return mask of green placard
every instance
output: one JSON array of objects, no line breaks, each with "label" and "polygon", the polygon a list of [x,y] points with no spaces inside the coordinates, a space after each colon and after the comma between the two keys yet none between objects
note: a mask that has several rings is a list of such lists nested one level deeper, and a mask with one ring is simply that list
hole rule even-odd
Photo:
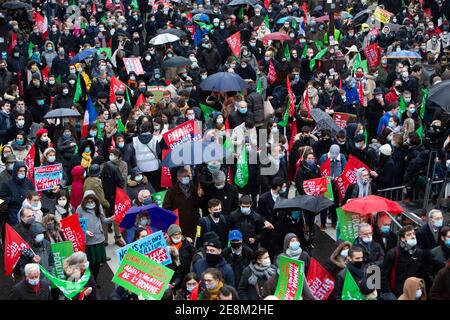
[{"label": "green placard", "polygon": [[334,197],[332,187],[331,181],[331,177],[329,176],[326,177],[327,181],[327,190],[324,194],[324,197],[328,198],[329,200],[334,201]]},{"label": "green placard", "polygon": [[274,295],[278,297],[281,300],[302,300],[302,293],[304,277],[304,262],[302,261],[286,257],[287,256],[281,256],[279,266],[280,270],[276,290]]},{"label": "green placard", "polygon": [[115,283],[145,299],[150,300],[160,300],[168,286],[173,275],[174,271],[152,260],[130,248],[128,250],[112,280]]},{"label": "green placard", "polygon": [[63,268],[63,261],[74,253],[72,241],[65,241],[64,242],[52,243],[51,245],[51,249],[53,254],[54,260],[54,275],[58,278],[64,280],[66,279]]},{"label": "green placard", "polygon": [[348,241],[352,244],[357,237],[358,235],[358,228],[361,223],[364,222],[359,214],[353,214],[343,211],[342,208],[337,208],[336,211],[338,220],[338,224],[339,232],[337,238],[343,240]]}]

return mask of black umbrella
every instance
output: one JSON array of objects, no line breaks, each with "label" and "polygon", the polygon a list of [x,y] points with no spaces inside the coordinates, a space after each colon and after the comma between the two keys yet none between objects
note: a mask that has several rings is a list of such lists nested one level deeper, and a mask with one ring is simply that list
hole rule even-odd
[{"label": "black umbrella", "polygon": [[11,1],[3,3],[2,7],[6,9],[13,10],[23,9],[30,10],[32,9],[32,6],[30,4],[19,1]]},{"label": "black umbrella", "polygon": [[163,62],[162,67],[165,68],[174,67],[174,68],[178,67],[189,66],[193,63],[192,62],[190,59],[180,56],[176,56],[171,58],[170,58]]},{"label": "black umbrella", "polygon": [[331,131],[331,132],[335,134],[339,132],[340,128],[336,125],[333,119],[331,116],[319,108],[313,108],[310,112],[310,114],[313,119],[316,123],[316,128],[320,130],[323,129],[327,129]]},{"label": "black umbrella", "polygon": [[54,118],[74,117],[79,117],[81,116],[79,112],[75,110],[68,108],[58,108],[47,113],[44,117],[45,119]]},{"label": "black umbrella", "polygon": [[180,38],[188,36],[186,35],[188,34],[184,31],[180,29],[163,29],[158,31],[157,34],[161,34],[168,33],[179,37]]},{"label": "black umbrella", "polygon": [[358,12],[353,18],[353,23],[356,25],[358,25],[366,22],[373,11],[372,9],[368,9]]},{"label": "black umbrella", "polygon": [[255,6],[257,3],[257,1],[253,0],[233,0],[227,5],[233,6],[244,5],[248,5]]},{"label": "black umbrella", "polygon": [[282,199],[275,203],[274,210],[289,209],[301,209],[309,211],[314,213],[318,213],[332,206],[334,202],[322,196],[299,195],[294,198],[288,199]]},{"label": "black umbrella", "polygon": [[435,103],[436,104],[441,107],[444,111],[449,112],[450,112],[450,97],[449,93],[450,87],[450,80],[446,80],[434,85],[430,88],[429,93],[428,100]]}]

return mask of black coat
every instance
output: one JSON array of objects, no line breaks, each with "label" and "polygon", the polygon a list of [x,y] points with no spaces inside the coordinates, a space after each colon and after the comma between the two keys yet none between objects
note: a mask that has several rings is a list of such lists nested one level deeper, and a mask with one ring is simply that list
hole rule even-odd
[{"label": "black coat", "polygon": [[205,194],[202,201],[203,202],[202,207],[203,212],[207,212],[207,204],[210,199],[215,198],[222,202],[222,212],[225,216],[229,216],[230,213],[235,210],[239,207],[239,193],[238,188],[234,185],[226,183],[224,189],[219,189],[214,186],[210,187],[204,189]]},{"label": "black coat", "polygon": [[[343,203],[346,203],[349,199],[358,198],[359,191],[359,187],[357,183],[353,184],[351,184],[346,191],[343,201]],[[370,195],[378,195],[378,189],[376,185],[372,182],[370,182],[371,186],[370,187],[370,191],[371,189]]]},{"label": "black coat", "polygon": [[450,248],[449,248],[443,243],[441,243],[441,245],[431,250],[431,256],[433,263],[433,270],[432,275],[436,275],[439,270],[445,267],[445,266],[450,258]]},{"label": "black coat", "polygon": [[239,255],[235,255],[232,253],[231,246],[224,249],[222,254],[227,263],[232,267],[235,277],[235,287],[238,287],[241,277],[243,270],[248,266],[251,261],[253,253],[253,250],[244,244],[242,249],[242,253]]},{"label": "black coat", "polygon": [[363,261],[364,265],[369,265],[374,264],[378,266],[381,266],[384,260],[384,252],[382,248],[377,242],[373,241],[371,242],[370,246],[361,241],[359,237],[355,240],[355,241],[353,245],[354,246],[360,247],[363,251]]},{"label": "black coat", "polygon": [[116,186],[123,189],[125,185],[125,182],[122,176],[118,167],[110,161],[109,161],[104,164],[101,176],[104,193],[110,204],[110,208],[114,208],[115,204],[115,200]]},{"label": "black coat", "polygon": [[[258,278],[256,285],[252,285],[247,281],[252,275],[253,273],[249,266],[243,270],[241,278],[239,283],[238,290],[239,295],[241,300],[261,300],[260,294],[262,297],[263,287],[269,278],[263,276]],[[259,291],[260,295],[258,293],[256,286],[258,286]]]},{"label": "black coat", "polygon": [[49,285],[45,280],[41,280],[38,292],[36,293],[32,290],[29,284],[28,284],[25,279],[18,283],[14,286],[11,293],[10,300],[50,300],[51,298],[50,292]]},{"label": "black coat", "polygon": [[172,260],[172,264],[168,267],[175,271],[175,273],[171,280],[171,284],[173,284],[177,287],[181,287],[180,286],[184,278],[190,271],[191,262],[195,252],[195,249],[187,239],[183,239],[181,248],[178,250],[180,262],[180,264],[178,267]]},{"label": "black coat", "polygon": [[383,115],[384,108],[383,107],[376,98],[374,98],[368,102],[368,107],[364,109],[366,110],[367,125],[368,137],[368,142],[372,139],[377,137],[377,133],[378,125],[380,119]]},{"label": "black coat", "polygon": [[[378,177],[374,178],[375,182],[379,189],[384,189],[393,187],[395,184],[395,179],[396,173],[394,161],[392,158],[393,157],[389,157],[385,159],[380,161],[380,165],[378,169],[377,168]],[[382,154],[380,157],[384,157]]]},{"label": "black coat", "polygon": [[262,194],[259,198],[258,206],[257,210],[260,215],[261,215],[272,224],[276,221],[278,216],[274,210],[274,207],[275,203],[272,197],[272,195],[270,191],[267,192]]},{"label": "black coat", "polygon": [[365,164],[372,170],[373,170],[377,167],[378,163],[378,156],[376,151],[372,148],[368,146],[365,147],[364,150],[359,150],[361,149],[356,150],[356,149],[353,145],[351,152],[351,154],[357,158]]},{"label": "black coat", "polygon": [[230,129],[233,129],[239,125],[243,123],[248,119],[250,119],[254,120],[254,115],[251,111],[247,111],[247,113],[243,114],[237,110],[235,111],[234,111],[230,114],[228,119],[229,121]]},{"label": "black coat", "polygon": [[[412,254],[406,251],[399,246],[387,251],[384,262],[381,269],[381,291],[384,293],[391,292],[398,297],[403,293],[403,286],[406,279],[410,277],[417,277],[425,280],[426,287],[430,289],[431,281],[431,257],[428,251],[425,251],[419,248]],[[395,268],[395,275],[391,274]]]},{"label": "black coat", "polygon": [[417,240],[417,244],[421,249],[426,250],[430,250],[435,248],[438,247],[441,241],[440,240],[439,231],[438,233],[437,242],[435,239],[428,223],[426,223],[417,230],[416,235]]},{"label": "black coat", "polygon": [[[393,232],[391,230],[387,236],[382,236],[378,230],[376,229],[373,234],[373,240],[377,242],[381,247],[385,253],[391,249],[397,246],[397,235]],[[386,239],[386,245],[383,240],[383,239]]]},{"label": "black coat", "polygon": [[[229,225],[231,230],[239,230],[242,234],[243,238],[243,242],[248,246],[254,250],[256,250],[263,237],[264,227],[264,219],[261,215],[256,212],[252,210],[249,215],[245,215],[241,213],[240,209],[237,209],[230,214]],[[249,244],[249,238],[255,238],[255,244]]]},{"label": "black coat", "polygon": [[303,182],[306,180],[314,179],[316,178],[320,178],[320,174],[319,169],[316,165],[314,169],[310,168],[302,161],[302,163],[299,169],[295,178],[295,183],[297,191],[302,195],[306,195],[303,186]]}]

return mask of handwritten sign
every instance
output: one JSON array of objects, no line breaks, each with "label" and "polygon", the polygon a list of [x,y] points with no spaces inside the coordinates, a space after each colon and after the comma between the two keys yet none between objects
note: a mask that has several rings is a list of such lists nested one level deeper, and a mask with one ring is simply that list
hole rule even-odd
[{"label": "handwritten sign", "polygon": [[35,168],[34,167],[35,187],[35,191],[41,191],[53,189],[53,188],[61,183],[63,175],[63,171],[62,164],[60,163],[58,164],[48,165]]}]

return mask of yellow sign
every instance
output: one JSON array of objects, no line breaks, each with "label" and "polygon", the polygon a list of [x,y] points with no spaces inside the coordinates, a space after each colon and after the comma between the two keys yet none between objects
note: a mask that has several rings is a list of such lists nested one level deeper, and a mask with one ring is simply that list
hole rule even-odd
[{"label": "yellow sign", "polygon": [[201,235],[201,226],[199,225],[197,225],[197,231],[196,236],[198,239]]},{"label": "yellow sign", "polygon": [[383,9],[379,7],[377,7],[374,13],[375,18],[382,23],[387,23],[389,22],[391,17],[393,14],[390,12]]}]

